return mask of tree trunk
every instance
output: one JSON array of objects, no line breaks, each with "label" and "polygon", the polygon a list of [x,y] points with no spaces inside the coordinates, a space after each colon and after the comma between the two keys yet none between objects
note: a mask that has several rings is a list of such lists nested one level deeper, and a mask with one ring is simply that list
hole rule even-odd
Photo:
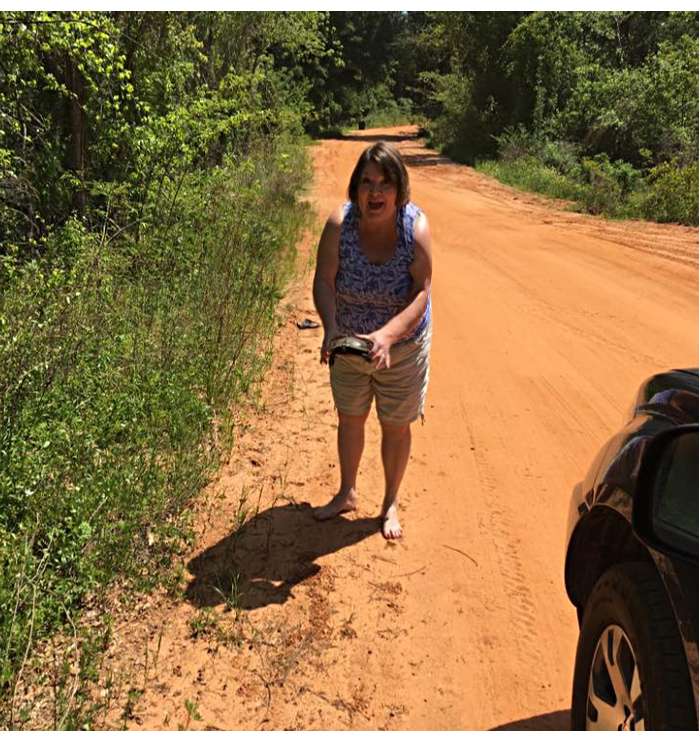
[{"label": "tree trunk", "polygon": [[68,102],[69,137],[67,153],[67,168],[73,172],[80,181],[78,188],[74,191],[73,202],[74,208],[81,212],[84,208],[86,200],[84,184],[85,162],[85,126],[84,99],[84,80],[74,59],[67,58],[67,87],[73,93]]}]

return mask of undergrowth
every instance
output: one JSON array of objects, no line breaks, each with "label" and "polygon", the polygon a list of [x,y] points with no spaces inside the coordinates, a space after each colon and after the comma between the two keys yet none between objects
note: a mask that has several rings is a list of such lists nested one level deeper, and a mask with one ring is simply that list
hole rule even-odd
[{"label": "undergrowth", "polygon": [[674,222],[692,226],[699,225],[699,163],[682,164],[676,159],[640,171],[624,160],[612,160],[604,153],[589,157],[584,156],[576,144],[536,136],[521,129],[515,129],[497,137],[499,158],[476,161],[475,168],[507,185],[523,190],[576,202],[578,210],[619,218],[641,218],[662,222]]},{"label": "undergrowth", "polygon": [[[89,230],[76,217],[41,242],[51,256],[2,260],[0,308],[0,580],[0,728],[23,728],[30,721],[29,705],[38,694],[53,699],[52,729],[89,728],[99,706],[84,689],[99,671],[99,654],[109,640],[109,618],[85,629],[80,617],[118,577],[122,591],[147,590],[162,582],[174,555],[185,548],[191,533],[189,506],[231,443],[236,404],[256,388],[269,361],[279,299],[294,266],[294,244],[310,216],[297,197],[309,174],[303,149],[278,138],[212,169],[163,180],[138,228]],[[49,656],[46,642],[57,632],[72,640],[56,657],[45,688],[28,689],[25,676],[37,677],[35,648],[42,646],[42,662]]]}]

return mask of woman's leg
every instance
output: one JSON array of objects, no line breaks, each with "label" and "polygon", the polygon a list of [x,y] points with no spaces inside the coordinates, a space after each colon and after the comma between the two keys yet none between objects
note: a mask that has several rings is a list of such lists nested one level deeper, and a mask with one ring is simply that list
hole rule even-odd
[{"label": "woman's leg", "polygon": [[382,423],[382,438],[381,451],[385,477],[385,494],[381,514],[383,520],[382,527],[382,533],[386,539],[394,539],[402,536],[402,527],[398,519],[398,491],[408,463],[411,446],[411,429],[409,423],[402,426],[389,426]]},{"label": "woman's leg", "polygon": [[411,423],[422,416],[429,371],[429,339],[422,340],[397,346],[391,350],[391,369],[377,372],[374,376],[377,411],[382,430],[382,443],[381,450],[385,476],[385,494],[381,514],[383,519],[382,532],[386,539],[399,538],[402,534],[402,527],[398,518],[398,493],[409,459],[411,447]]},{"label": "woman's leg", "polygon": [[356,483],[356,477],[364,446],[364,428],[368,413],[358,416],[348,416],[338,412],[339,421],[337,442],[341,476],[340,490],[329,503],[315,510],[314,517],[319,520],[326,520],[334,517],[341,513],[354,510],[357,504]]}]

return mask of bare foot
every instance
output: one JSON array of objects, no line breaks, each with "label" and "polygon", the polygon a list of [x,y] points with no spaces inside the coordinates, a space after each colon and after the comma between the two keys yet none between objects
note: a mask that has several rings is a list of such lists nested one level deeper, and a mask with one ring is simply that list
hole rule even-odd
[{"label": "bare foot", "polygon": [[385,539],[396,539],[402,537],[402,527],[398,519],[397,505],[391,505],[385,512],[382,518],[382,533]]},{"label": "bare foot", "polygon": [[353,488],[344,494],[341,490],[330,502],[323,506],[316,509],[313,514],[316,520],[322,521],[331,519],[342,513],[356,510],[357,500],[356,490]]}]

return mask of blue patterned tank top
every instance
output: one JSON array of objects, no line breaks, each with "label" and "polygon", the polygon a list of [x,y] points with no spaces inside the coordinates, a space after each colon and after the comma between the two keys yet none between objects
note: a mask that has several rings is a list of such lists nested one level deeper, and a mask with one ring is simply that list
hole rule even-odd
[{"label": "blue patterned tank top", "polygon": [[[336,279],[336,318],[339,329],[346,334],[368,334],[382,327],[407,306],[414,283],[409,268],[414,258],[413,230],[415,222],[422,210],[410,202],[397,210],[396,223],[398,238],[396,251],[392,258],[383,264],[373,264],[362,252],[359,245],[359,217],[357,207],[348,201],[343,208],[343,219],[339,247],[339,267]],[[419,325],[401,343],[414,341],[427,329],[431,316],[431,296],[428,296],[427,306]]]}]

